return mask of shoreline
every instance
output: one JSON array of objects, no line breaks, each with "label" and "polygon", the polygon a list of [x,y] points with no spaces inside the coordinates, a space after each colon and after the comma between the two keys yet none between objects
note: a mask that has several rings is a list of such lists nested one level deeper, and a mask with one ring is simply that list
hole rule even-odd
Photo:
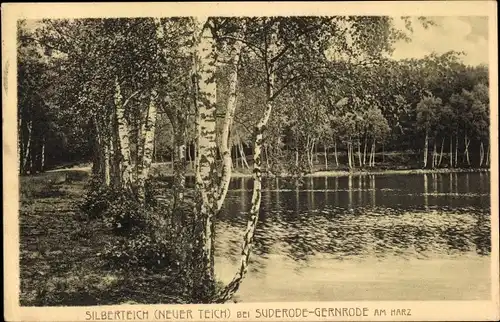
[{"label": "shoreline", "polygon": [[[356,169],[352,171],[340,170],[324,170],[306,174],[301,177],[341,177],[350,176],[373,175],[397,175],[424,174],[460,173],[476,173],[478,172],[487,173],[491,172],[489,168],[441,168],[437,169],[376,169],[372,170],[362,169]],[[82,166],[75,167],[49,170],[44,173],[64,172],[69,171],[80,171],[90,173],[92,167]],[[251,178],[253,173],[248,173],[233,171],[231,178]],[[261,177],[270,178],[280,177],[285,178],[293,178],[293,175],[284,174],[277,176],[263,172]],[[167,172],[153,175],[150,175],[154,178],[163,177],[173,177],[173,174],[170,169]],[[161,166],[162,166],[162,163],[152,164],[152,170]],[[191,177],[195,175],[191,172],[193,171],[188,171],[185,177]]]},{"label": "shoreline", "polygon": [[[490,168],[459,168],[453,169],[443,168],[441,169],[397,169],[375,170],[355,170],[353,171],[339,170],[317,171],[312,173],[305,174],[301,177],[305,178],[310,177],[341,177],[352,176],[375,175],[393,175],[430,174],[457,173],[490,173]],[[252,178],[252,173],[233,172],[230,178]],[[293,178],[293,175],[284,174],[277,176],[263,172],[262,175],[263,178]],[[168,173],[153,177],[172,177],[173,173]],[[187,173],[185,177],[191,177],[195,175],[192,173]]]}]

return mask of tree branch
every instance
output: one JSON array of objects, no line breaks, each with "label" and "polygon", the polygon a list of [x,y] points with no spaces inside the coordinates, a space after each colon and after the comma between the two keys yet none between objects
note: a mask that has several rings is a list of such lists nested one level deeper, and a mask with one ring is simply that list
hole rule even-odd
[{"label": "tree branch", "polygon": [[141,92],[142,91],[138,90],[134,92],[125,100],[125,102],[123,104],[123,108],[125,108],[132,98]]},{"label": "tree branch", "polygon": [[232,40],[239,41],[246,45],[249,48],[261,58],[263,58],[265,54],[265,50],[252,43],[240,38],[226,35],[224,36],[220,36],[219,39],[227,39]]}]

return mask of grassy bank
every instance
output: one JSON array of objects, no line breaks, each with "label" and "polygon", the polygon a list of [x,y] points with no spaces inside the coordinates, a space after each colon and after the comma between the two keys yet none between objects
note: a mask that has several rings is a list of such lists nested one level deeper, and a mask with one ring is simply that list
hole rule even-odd
[{"label": "grassy bank", "polygon": [[174,276],[169,276],[168,272],[155,273],[140,271],[130,271],[115,269],[100,255],[106,244],[118,238],[101,220],[87,221],[79,216],[78,203],[84,193],[85,184],[84,173],[74,172],[69,180],[63,183],[57,183],[57,175],[51,173],[21,178],[20,209],[20,271],[21,275],[20,302],[22,306],[42,306],[53,305],[60,306],[107,305],[125,303],[182,303],[184,299],[175,291],[183,288]]},{"label": "grassy bank", "polygon": [[[358,168],[350,169],[343,167],[325,170],[324,168],[318,166],[312,173],[305,174],[306,177],[337,177],[353,175],[387,175],[398,174],[402,175],[409,174],[423,174],[444,173],[477,172],[489,172],[490,168],[437,168],[433,169],[411,168],[397,166],[391,167],[363,168]],[[168,177],[173,176],[173,172],[170,163],[153,163],[150,173],[151,177]],[[52,173],[55,178],[57,173],[78,172],[87,175],[91,172],[91,165],[83,165],[69,168],[63,168],[47,172]],[[252,173],[250,169],[242,168],[235,168],[232,173],[232,177],[237,178],[248,178],[252,177]],[[191,166],[189,166],[186,173],[187,176],[195,176]],[[263,176],[276,176],[263,171]],[[291,177],[286,173],[281,173],[280,177]]]}]

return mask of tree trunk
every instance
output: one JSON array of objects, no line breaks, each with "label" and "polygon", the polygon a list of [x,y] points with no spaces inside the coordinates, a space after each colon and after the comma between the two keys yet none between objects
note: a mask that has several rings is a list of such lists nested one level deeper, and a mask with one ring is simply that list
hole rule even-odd
[{"label": "tree trunk", "polygon": [[329,170],[328,169],[328,150],[326,144],[324,144],[324,151],[325,167],[325,171]]},{"label": "tree trunk", "polygon": [[458,142],[459,138],[457,133],[455,140],[455,167],[457,167],[458,163]]},{"label": "tree trunk", "polygon": [[314,166],[314,155],[315,141],[313,138],[311,141],[311,145],[309,151],[308,149],[309,161],[309,168],[311,173],[313,172]]},{"label": "tree trunk", "polygon": [[172,125],[173,131],[172,165],[174,175],[173,180],[174,198],[173,203],[174,207],[184,199],[186,166],[186,125],[184,115],[179,115],[180,111],[178,110],[172,113],[168,113]]},{"label": "tree trunk", "polygon": [[374,138],[373,143],[372,149],[373,153],[372,151],[373,155],[372,162],[372,167],[375,167],[376,159],[375,161],[376,153],[376,141]]},{"label": "tree trunk", "polygon": [[33,122],[31,120],[27,122],[27,131],[28,133],[26,146],[25,144],[24,149],[24,156],[23,161],[21,166],[22,172],[24,175],[26,172],[26,168],[29,160],[32,147],[32,124]]},{"label": "tree trunk", "polygon": [[150,101],[145,121],[143,120],[144,127],[140,130],[143,131],[143,136],[142,148],[140,149],[141,155],[139,155],[139,159],[140,163],[137,184],[138,198],[140,202],[145,202],[145,182],[148,177],[153,158],[154,144],[154,140],[156,127],[157,109],[156,105],[157,93],[155,89],[152,89],[150,96]]},{"label": "tree trunk", "polygon": [[[252,205],[250,211],[250,216],[245,233],[239,268],[232,281],[224,289],[218,299],[219,302],[224,302],[231,298],[238,289],[248,269],[249,258],[254,239],[254,235],[258,220],[261,202],[261,189],[262,185],[261,178],[261,152],[263,144],[263,135],[271,114],[273,106],[274,84],[275,80],[274,67],[270,62],[267,72],[267,99],[265,112],[254,129],[254,152],[253,182]],[[275,57],[277,36],[275,30],[271,30],[271,40],[268,47],[269,51],[267,57]]]},{"label": "tree trunk", "polygon": [[426,131],[425,139],[424,154],[424,168],[427,168],[428,154],[428,131]]},{"label": "tree trunk", "polygon": [[486,165],[489,166],[490,164],[490,142],[488,142],[488,148],[486,154]]},{"label": "tree trunk", "polygon": [[350,169],[354,168],[353,167],[352,156],[352,142],[348,142],[347,147],[348,164]]},{"label": "tree trunk", "polygon": [[241,161],[245,168],[249,169],[249,166],[246,159],[246,154],[245,156],[243,145],[240,140],[239,145],[239,149]]},{"label": "tree trunk", "polygon": [[449,155],[449,166],[450,168],[454,167],[453,158],[453,140],[452,142],[453,137],[451,136],[450,137]]},{"label": "tree trunk", "polygon": [[437,146],[436,139],[434,139],[433,147],[432,162],[432,167],[435,168],[437,164]]},{"label": "tree trunk", "polygon": [[445,138],[443,135],[441,146],[440,154],[438,164],[438,166],[440,166],[442,162],[444,152],[444,148]]},{"label": "tree trunk", "polygon": [[269,163],[269,159],[268,148],[267,144],[263,146],[264,151],[265,155],[266,163],[266,171],[269,171],[270,166]]},{"label": "tree trunk", "polygon": [[213,229],[213,218],[216,206],[217,188],[213,183],[217,181],[216,157],[217,149],[216,126],[216,86],[214,77],[216,66],[215,42],[210,29],[211,19],[209,18],[201,24],[196,20],[198,30],[195,34],[195,47],[193,58],[195,63],[193,79],[195,91],[197,143],[196,169],[195,173],[197,198],[196,227],[195,239],[196,243],[193,261],[197,262],[193,280],[193,296],[195,300],[204,303],[210,302],[215,290],[213,244],[214,240]]},{"label": "tree trunk", "polygon": [[468,165],[470,166],[469,150],[470,140],[467,135],[467,132],[466,132],[464,137],[464,141],[465,149],[464,154]]},{"label": "tree trunk", "polygon": [[152,161],[153,163],[158,162],[157,156],[156,139],[156,134],[155,137],[153,139],[153,159]]},{"label": "tree trunk", "polygon": [[482,139],[480,142],[480,152],[479,163],[479,167],[481,167],[483,163],[484,155],[484,145]]},{"label": "tree trunk", "polygon": [[[230,133],[234,117],[236,106],[238,75],[238,68],[240,60],[242,46],[242,42],[238,41],[235,41],[232,47],[231,54],[231,60],[230,65],[231,71],[229,75],[229,96],[226,105],[226,111],[223,123],[223,128],[221,140],[221,149],[223,161],[222,176],[218,193],[217,207],[216,209],[217,213],[221,208],[227,193],[231,179],[232,167],[231,151],[229,145],[229,141]],[[237,37],[239,38],[243,36],[244,32],[242,31]]]},{"label": "tree trunk", "polygon": [[337,140],[335,140],[334,145],[334,155],[337,168],[339,165],[338,159],[337,146]]},{"label": "tree trunk", "polygon": [[131,191],[133,178],[132,175],[131,160],[130,147],[129,134],[130,132],[128,123],[125,117],[125,107],[122,100],[121,87],[117,76],[115,79],[115,87],[114,100],[115,106],[116,120],[118,127],[119,149],[121,156],[120,169],[121,167],[121,176],[120,181],[122,185],[125,190]]},{"label": "tree trunk", "polygon": [[366,163],[366,159],[367,147],[367,142],[366,138],[364,144],[363,159],[363,167]]},{"label": "tree trunk", "polygon": [[41,152],[40,159],[40,172],[44,172],[45,168],[45,147],[46,143],[45,141],[45,137],[43,137],[42,142]]},{"label": "tree trunk", "polygon": [[363,165],[362,161],[361,144],[360,140],[358,139],[357,143],[358,149],[358,156],[359,166],[362,167]]}]

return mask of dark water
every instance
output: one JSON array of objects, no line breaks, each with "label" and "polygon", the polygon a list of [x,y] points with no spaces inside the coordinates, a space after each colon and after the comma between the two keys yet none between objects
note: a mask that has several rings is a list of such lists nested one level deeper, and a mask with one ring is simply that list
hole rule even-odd
[{"label": "dark water", "polygon": [[[490,209],[490,177],[488,173],[448,173],[442,174],[391,175],[336,177],[306,177],[300,185],[284,180],[269,179],[264,184],[261,210],[249,272],[239,293],[242,301],[367,300],[400,300],[479,299],[489,297]],[[252,180],[248,178],[234,178],[231,183],[224,210],[216,229],[217,235],[216,254],[218,275],[224,280],[230,280],[239,262],[242,239],[250,209]]]}]

